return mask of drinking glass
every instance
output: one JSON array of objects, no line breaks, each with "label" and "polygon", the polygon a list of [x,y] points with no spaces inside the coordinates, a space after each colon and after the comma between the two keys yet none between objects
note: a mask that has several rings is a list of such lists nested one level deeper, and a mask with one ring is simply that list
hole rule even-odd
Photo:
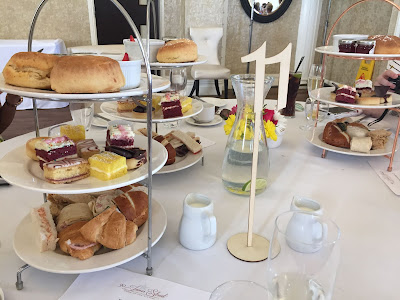
[{"label": "drinking glass", "polygon": [[293,73],[295,72],[290,72],[289,75],[287,99],[286,107],[281,110],[281,114],[288,118],[294,118],[295,116],[295,103],[302,76],[302,72]]},{"label": "drinking glass", "polygon": [[170,89],[173,91],[178,93],[183,96],[186,94],[187,76],[186,68],[182,67],[184,68],[175,68],[171,69],[170,74],[170,83],[171,81]]},{"label": "drinking glass", "polygon": [[268,290],[262,286],[254,282],[250,281],[242,281],[239,280],[235,281],[230,281],[223,284],[216,288],[212,293],[209,299],[212,300],[240,300],[247,299],[262,300],[266,300],[271,299],[269,296]]},{"label": "drinking glass", "polygon": [[82,125],[84,126],[86,131],[88,131],[89,130],[92,123],[94,111],[94,104],[92,103],[84,103],[81,102],[77,103],[70,103],[69,106],[70,111],[73,121],[74,125]]},{"label": "drinking glass", "polygon": [[323,79],[321,79],[322,71],[322,65],[314,64],[313,64],[310,69],[308,79],[307,87],[309,96],[310,96],[311,91],[315,89],[320,88],[321,82],[321,80],[323,85]]},{"label": "drinking glass", "polygon": [[278,216],[275,221],[275,227],[269,250],[269,255],[267,261],[267,278],[268,288],[272,295],[274,300],[280,299],[291,300],[331,300],[340,254],[339,240],[340,236],[340,231],[338,227],[334,222],[323,216],[309,212],[301,211],[289,211]]},{"label": "drinking glass", "polygon": [[306,120],[306,124],[302,125],[299,126],[300,129],[305,130],[309,130],[311,129],[313,125],[312,118],[314,102],[309,98],[307,98],[304,105],[304,109]]}]

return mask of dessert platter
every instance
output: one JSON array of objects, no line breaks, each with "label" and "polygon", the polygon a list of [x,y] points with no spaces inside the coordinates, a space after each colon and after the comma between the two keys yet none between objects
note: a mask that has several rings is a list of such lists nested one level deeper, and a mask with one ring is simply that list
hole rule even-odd
[{"label": "dessert platter", "polygon": [[347,58],[369,59],[377,60],[398,59],[400,58],[400,54],[379,54],[351,53],[339,52],[334,46],[330,45],[328,46],[322,46],[315,48],[315,51],[320,53],[325,54],[332,56]]},{"label": "dessert platter", "polygon": [[[137,232],[137,238],[135,242],[121,249],[110,251],[105,250],[97,252],[94,256],[87,260],[83,261],[67,255],[60,250],[53,251],[39,252],[34,241],[34,236],[32,232],[32,220],[28,214],[17,227],[14,237],[14,249],[19,258],[31,266],[43,271],[55,273],[70,274],[86,273],[103,270],[117,266],[129,261],[143,254],[147,249],[147,237],[148,223],[146,222]],[[152,212],[153,216],[152,224],[153,236],[152,247],[156,244],[162,236],[166,228],[167,220],[166,213],[161,205],[153,199]]]},{"label": "dessert platter", "polygon": [[[147,177],[147,163],[137,169],[129,171],[124,175],[120,177],[106,181],[101,180],[91,176],[68,184],[54,184],[45,180],[43,173],[38,162],[33,160],[26,155],[26,146],[23,145],[6,154],[0,161],[1,176],[9,183],[20,187],[45,193],[59,193],[66,194],[81,193],[98,192],[120,187],[129,184],[137,182]],[[152,175],[163,167],[167,159],[167,152],[163,146],[159,143],[153,141],[152,146]],[[142,136],[135,136],[135,146],[143,149],[147,149],[147,138]],[[98,146],[105,144],[105,136],[101,136],[99,133],[92,137]]]}]

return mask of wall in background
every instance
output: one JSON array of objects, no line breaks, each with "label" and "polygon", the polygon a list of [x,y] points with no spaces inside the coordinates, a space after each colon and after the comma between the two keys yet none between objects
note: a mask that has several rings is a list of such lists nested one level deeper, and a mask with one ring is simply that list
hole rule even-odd
[{"label": "wall in background", "polygon": [[[63,39],[67,47],[79,45],[91,45],[87,0],[51,0],[46,3],[40,15],[35,28],[34,39],[54,39],[59,38]],[[37,7],[41,1],[39,0],[0,0],[0,39],[27,39],[32,19]]]}]

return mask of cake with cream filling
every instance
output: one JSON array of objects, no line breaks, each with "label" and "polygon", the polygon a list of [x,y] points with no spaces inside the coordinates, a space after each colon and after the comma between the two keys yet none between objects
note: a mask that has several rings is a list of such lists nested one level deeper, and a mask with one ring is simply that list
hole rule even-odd
[{"label": "cake with cream filling", "polygon": [[136,147],[131,149],[124,149],[119,147],[113,146],[106,146],[104,150],[115,153],[126,158],[127,169],[130,170],[136,169],[143,165],[147,162],[147,157],[146,150],[142,149]]},{"label": "cake with cream filling", "polygon": [[73,158],[77,157],[77,151],[75,143],[72,140],[65,136],[60,137],[56,137],[38,141],[35,145],[35,149],[36,155],[39,159],[40,166],[43,170],[43,164],[47,162],[58,161],[67,158]]},{"label": "cake with cream filling", "polygon": [[95,177],[101,180],[110,180],[125,175],[127,172],[126,158],[111,152],[106,151],[99,154],[95,154],[89,158],[90,170],[90,175]]},{"label": "cake with cream filling", "polygon": [[350,86],[346,85],[343,86],[337,89],[336,94],[335,101],[337,102],[353,104],[356,103],[356,96],[357,92],[356,89]]},{"label": "cake with cream filling", "polygon": [[167,93],[161,98],[160,103],[164,119],[170,118],[179,117],[183,116],[182,112],[182,108],[179,94],[175,93]]},{"label": "cake with cream filling", "polygon": [[59,161],[55,161],[47,162],[43,164],[44,176],[46,180],[51,183],[58,184],[73,182],[90,176],[89,168],[89,164],[87,160],[80,158],[67,158]]},{"label": "cake with cream filling", "polygon": [[130,125],[118,124],[120,125],[114,125],[108,128],[107,133],[106,142],[106,146],[115,146],[120,147],[125,149],[129,149],[134,148],[134,139],[135,135]]},{"label": "cake with cream filling", "polygon": [[100,150],[97,145],[94,141],[93,139],[85,139],[76,143],[77,150],[78,156],[82,158],[87,159],[93,155],[96,154],[100,153]]},{"label": "cake with cream filling", "polygon": [[355,87],[358,94],[361,96],[365,93],[371,93],[373,90],[373,85],[371,80],[359,79],[355,81]]}]

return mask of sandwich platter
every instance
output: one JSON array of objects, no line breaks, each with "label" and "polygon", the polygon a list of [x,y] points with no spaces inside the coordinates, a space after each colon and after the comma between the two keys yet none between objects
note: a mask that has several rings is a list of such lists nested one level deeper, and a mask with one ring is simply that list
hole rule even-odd
[{"label": "sandwich platter", "polygon": [[[320,127],[317,127],[309,131],[306,138],[308,142],[309,142],[315,146],[329,151],[347,155],[360,156],[364,156],[368,157],[377,156],[391,155],[394,141],[393,142],[393,138],[389,137],[389,139],[386,144],[384,149],[370,150],[370,152],[368,153],[356,152],[346,148],[342,148],[330,145],[324,142],[322,139],[324,129],[324,125]],[[397,151],[399,146],[397,144],[396,151]]]},{"label": "sandwich platter", "polygon": [[[117,102],[113,101],[114,102],[105,102],[101,104],[100,108],[102,112],[113,118],[123,119],[134,122],[145,123],[147,122],[147,114],[143,113],[138,116],[138,113],[130,112],[121,112],[121,113],[117,111],[117,106],[118,106]],[[192,102],[192,108],[182,115],[184,116],[165,119],[163,117],[161,109],[156,112],[155,113],[152,119],[152,123],[161,123],[177,121],[188,118],[194,116],[198,114],[203,110],[203,106],[201,102],[197,100],[193,99]]]},{"label": "sandwich platter", "polygon": [[[26,97],[38,99],[57,101],[59,100],[72,102],[85,100],[109,101],[113,99],[119,99],[131,96],[140,96],[148,92],[147,78],[147,74],[143,73],[141,75],[140,85],[138,88],[125,90],[117,92],[109,93],[83,94],[61,94],[54,91],[20,87],[13,86],[5,83],[3,75],[0,74],[0,91]],[[155,92],[162,91],[170,86],[170,81],[162,77],[156,75],[152,75],[152,91]]]},{"label": "sandwich platter", "polygon": [[[40,270],[53,273],[69,274],[73,274],[93,272],[108,269],[120,265],[137,257],[147,251],[148,241],[147,233],[148,229],[148,221],[139,228],[137,232],[137,238],[133,243],[121,249],[113,250],[102,248],[92,257],[86,260],[80,260],[64,253],[58,248],[54,251],[40,252],[38,247],[35,242],[35,236],[30,215],[29,213],[23,219],[17,227],[14,237],[14,250],[21,260],[33,267]],[[152,247],[158,242],[164,233],[167,225],[167,217],[164,209],[161,204],[153,199],[152,204],[152,238],[153,236]]]},{"label": "sandwich platter", "polygon": [[310,96],[311,98],[319,101],[337,106],[337,105],[345,107],[356,108],[369,108],[367,109],[376,108],[391,108],[400,107],[400,95],[393,93],[388,93],[392,95],[392,103],[387,103],[379,105],[364,105],[344,103],[339,103],[334,100],[331,99],[331,95],[334,90],[334,87],[326,87],[324,88],[319,88],[312,91],[311,90]]},{"label": "sandwich platter", "polygon": [[155,174],[164,174],[176,172],[182,170],[183,170],[192,166],[202,159],[203,155],[203,151],[198,152],[200,153],[194,154],[189,151],[187,155],[183,157],[180,157],[176,156],[176,159],[174,163],[170,165],[166,165],[159,171]]},{"label": "sandwich platter", "polygon": [[[0,172],[2,177],[10,184],[31,190],[46,193],[71,194],[87,193],[104,191],[128,185],[146,179],[148,174],[147,169],[148,164],[145,164],[137,169],[130,171],[125,175],[108,181],[103,181],[93,177],[89,177],[69,184],[53,184],[46,181],[43,176],[43,172],[40,168],[38,162],[30,159],[25,153],[25,144],[7,153],[0,161]],[[168,155],[165,147],[156,141],[152,142],[152,175],[162,168],[167,160]],[[147,149],[147,137],[141,136],[135,136],[135,146],[143,149]],[[103,139],[99,139],[100,135],[92,137],[100,148],[105,144],[105,132]]]},{"label": "sandwich platter", "polygon": [[321,46],[316,48],[315,51],[321,53],[333,56],[341,57],[346,58],[366,59],[373,60],[387,60],[391,59],[393,60],[400,59],[400,54],[369,54],[355,53],[351,53],[339,52],[335,47],[331,45],[332,46]]},{"label": "sandwich platter", "polygon": [[[171,68],[184,67],[196,65],[205,63],[207,61],[207,57],[205,56],[199,55],[197,59],[195,61],[182,63],[170,63],[152,62],[150,63],[150,67],[152,68],[161,69],[166,68],[170,69]],[[143,61],[141,65],[145,65]]]}]

